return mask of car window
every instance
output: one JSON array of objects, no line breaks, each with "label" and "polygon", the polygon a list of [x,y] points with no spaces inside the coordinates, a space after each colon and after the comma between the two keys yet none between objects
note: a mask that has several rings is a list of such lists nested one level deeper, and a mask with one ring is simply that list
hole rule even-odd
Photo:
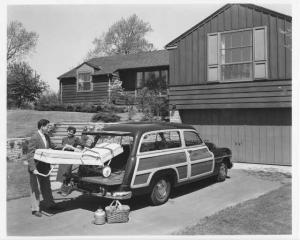
[{"label": "car window", "polygon": [[192,131],[185,131],[184,133],[185,145],[188,146],[201,145],[203,142],[197,133]]},{"label": "car window", "polygon": [[127,136],[109,135],[100,135],[97,141],[96,146],[99,144],[104,143],[116,143],[122,145],[131,145],[133,142],[133,137],[131,136]]},{"label": "car window", "polygon": [[167,132],[163,132],[153,133],[145,135],[142,141],[140,149],[140,152],[144,152],[174,148],[181,147],[181,144],[180,135],[178,131],[165,131]]},{"label": "car window", "polygon": [[157,150],[159,149],[156,149],[156,144],[155,146],[157,134],[156,133],[153,133],[145,135],[143,139],[142,140],[141,146],[140,148],[140,152],[145,152]]}]

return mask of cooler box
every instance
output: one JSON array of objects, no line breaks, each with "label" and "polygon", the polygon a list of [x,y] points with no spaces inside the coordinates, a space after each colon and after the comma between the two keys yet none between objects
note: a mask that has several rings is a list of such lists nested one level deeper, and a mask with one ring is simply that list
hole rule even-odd
[{"label": "cooler box", "polygon": [[97,145],[92,149],[86,148],[82,151],[78,152],[64,151],[60,150],[44,149],[36,149],[34,156],[34,159],[47,163],[52,164],[66,164],[89,165],[97,165],[102,166],[114,157],[122,153],[123,149],[121,145],[114,143],[102,143]]}]

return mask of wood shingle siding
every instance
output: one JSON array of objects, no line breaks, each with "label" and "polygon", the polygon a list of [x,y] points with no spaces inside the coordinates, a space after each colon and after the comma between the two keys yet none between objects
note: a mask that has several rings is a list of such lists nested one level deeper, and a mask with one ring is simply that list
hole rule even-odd
[{"label": "wood shingle siding", "polygon": [[266,81],[256,81],[244,83],[209,84],[207,85],[179,86],[174,86],[170,87],[169,99],[171,104],[176,104],[176,109],[198,109],[221,108],[247,108],[252,107],[256,108],[271,107],[291,107],[292,92],[291,85],[291,80],[273,81],[268,80]]},{"label": "wood shingle siding", "polygon": [[290,39],[281,32],[291,29],[291,20],[287,18],[263,11],[244,5],[234,4],[223,11],[212,17],[202,24],[194,29],[189,33],[177,40],[177,44],[177,48],[169,50],[170,54],[170,67],[171,71],[170,80],[170,86],[181,85],[189,85],[205,83],[207,78],[207,34],[211,33],[258,27],[263,26],[267,26],[268,64],[269,80],[287,79],[291,79],[291,50],[285,46],[289,44]]}]

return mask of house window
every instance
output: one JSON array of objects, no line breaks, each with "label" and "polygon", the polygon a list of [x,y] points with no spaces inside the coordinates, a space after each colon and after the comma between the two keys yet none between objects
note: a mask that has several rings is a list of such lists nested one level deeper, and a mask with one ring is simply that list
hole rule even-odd
[{"label": "house window", "polygon": [[136,75],[136,88],[139,89],[140,89],[146,86],[150,88],[151,89],[160,89],[161,92],[164,93],[166,92],[168,81],[168,70],[162,70],[158,71],[153,71],[137,72]]},{"label": "house window", "polygon": [[78,73],[77,82],[77,90],[78,92],[87,91],[92,91],[93,89],[93,87],[91,73],[87,72],[81,72],[83,73]]},{"label": "house window", "polygon": [[266,31],[266,27],[260,27],[258,28],[241,30],[209,34],[208,35],[208,81],[247,81],[255,79],[267,79],[267,54]]}]

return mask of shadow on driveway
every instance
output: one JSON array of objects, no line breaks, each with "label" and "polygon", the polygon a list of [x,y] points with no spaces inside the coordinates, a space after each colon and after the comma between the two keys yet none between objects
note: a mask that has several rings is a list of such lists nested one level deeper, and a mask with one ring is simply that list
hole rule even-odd
[{"label": "shadow on driveway", "polygon": [[[99,208],[103,209],[110,204],[112,200],[98,197],[94,196],[85,195],[81,195],[75,198],[65,197],[57,197],[54,199],[58,202],[57,205],[62,208],[62,210],[56,211],[43,211],[51,215],[74,210],[77,209],[82,209],[94,212]],[[180,186],[172,190],[171,194],[170,199],[175,199],[184,195],[189,194],[194,192],[208,187],[216,183],[213,178],[209,178],[186,185]],[[151,205],[146,194],[141,196],[137,196],[129,200],[119,201],[123,204],[128,204],[133,212],[134,211],[147,207]]]}]

